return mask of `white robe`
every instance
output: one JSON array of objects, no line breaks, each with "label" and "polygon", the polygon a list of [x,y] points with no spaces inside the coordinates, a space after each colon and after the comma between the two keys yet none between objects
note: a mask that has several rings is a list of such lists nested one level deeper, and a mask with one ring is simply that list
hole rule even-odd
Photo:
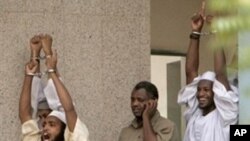
[{"label": "white robe", "polygon": [[197,85],[200,80],[200,76],[196,77],[192,83],[181,89],[178,95],[178,104],[185,104],[187,108],[184,114],[185,119],[187,123],[187,127],[185,133],[183,141],[229,141],[229,129],[230,125],[236,124],[238,120],[238,92],[236,87],[231,86],[232,91],[227,91],[223,84],[216,80],[215,80],[213,85],[214,97],[214,101],[217,108],[205,116],[202,115],[202,110],[198,108],[198,101],[196,97]]}]

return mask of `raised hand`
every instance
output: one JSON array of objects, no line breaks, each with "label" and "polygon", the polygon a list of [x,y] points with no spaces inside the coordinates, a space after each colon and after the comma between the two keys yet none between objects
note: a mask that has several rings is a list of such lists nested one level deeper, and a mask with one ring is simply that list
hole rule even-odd
[{"label": "raised hand", "polygon": [[55,49],[51,56],[47,56],[46,59],[46,65],[48,69],[54,69],[54,71],[57,67],[56,68],[57,62],[57,52]]},{"label": "raised hand", "polygon": [[204,22],[206,18],[205,13],[205,1],[203,1],[201,7],[200,11],[199,12],[194,14],[195,15],[191,18],[192,22],[191,24],[192,28],[192,31],[196,31],[201,32]]},{"label": "raised hand", "polygon": [[52,55],[52,51],[51,47],[52,49],[52,44],[53,40],[51,36],[47,34],[43,35],[39,35],[41,36],[42,47],[44,52],[46,56],[48,56]]},{"label": "raised hand", "polygon": [[42,48],[41,40],[41,36],[37,35],[33,36],[30,40],[30,44],[31,54],[31,58],[34,59],[40,59],[38,57],[40,56],[40,52]]},{"label": "raised hand", "polygon": [[27,75],[31,75],[35,74],[36,70],[38,66],[38,62],[34,60],[32,60],[26,64],[25,68],[25,72]]}]

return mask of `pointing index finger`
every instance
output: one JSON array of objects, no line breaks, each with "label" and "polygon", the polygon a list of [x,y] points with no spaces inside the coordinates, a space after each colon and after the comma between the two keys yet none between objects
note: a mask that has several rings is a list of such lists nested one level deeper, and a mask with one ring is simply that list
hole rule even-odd
[{"label": "pointing index finger", "polygon": [[202,1],[201,10],[200,11],[200,15],[203,17],[205,17],[205,1]]}]

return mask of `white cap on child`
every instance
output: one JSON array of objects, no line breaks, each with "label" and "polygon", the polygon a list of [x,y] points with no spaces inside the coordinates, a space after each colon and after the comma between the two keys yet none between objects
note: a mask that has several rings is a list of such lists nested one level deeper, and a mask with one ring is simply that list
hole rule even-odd
[{"label": "white cap on child", "polygon": [[62,122],[66,124],[66,119],[65,112],[61,111],[58,111],[54,110],[47,116],[54,116],[61,120]]}]

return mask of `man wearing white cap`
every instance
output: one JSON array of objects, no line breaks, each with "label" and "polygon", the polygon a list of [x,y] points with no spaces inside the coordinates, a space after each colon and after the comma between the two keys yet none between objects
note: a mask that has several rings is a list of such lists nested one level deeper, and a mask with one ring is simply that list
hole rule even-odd
[{"label": "man wearing white cap", "polygon": [[227,79],[226,64],[225,56],[223,49],[219,49],[215,51],[214,56],[214,72],[208,71],[198,76],[199,56],[199,43],[200,33],[204,22],[206,18],[204,10],[205,4],[203,1],[201,10],[196,18],[192,18],[192,32],[190,35],[190,42],[186,60],[186,78],[187,86],[181,89],[178,96],[178,103],[181,104],[186,105],[186,110],[184,114],[185,120],[187,121],[187,125],[183,141],[229,141],[229,129],[230,125],[237,123],[238,117],[238,94],[237,90],[234,86],[230,85]]},{"label": "man wearing white cap", "polygon": [[52,38],[48,35],[40,35],[38,36],[34,36],[31,40],[31,46],[38,48],[42,45],[45,53],[47,57],[46,63],[48,70],[48,74],[51,79],[48,83],[53,83],[56,85],[47,85],[55,87],[54,89],[58,95],[50,94],[45,94],[46,99],[50,109],[54,110],[48,115],[43,123],[43,131],[41,132],[35,120],[32,120],[31,112],[32,106],[34,109],[34,106],[46,108],[46,102],[44,103],[40,102],[38,105],[34,102],[32,105],[31,100],[31,86],[35,78],[35,74],[37,71],[39,61],[32,56],[31,61],[26,64],[25,75],[22,92],[20,97],[19,110],[19,115],[22,125],[22,129],[23,141],[77,141],[88,141],[88,129],[78,118],[75,110],[70,96],[67,90],[61,81],[56,73],[56,64],[57,60],[56,55],[51,52],[46,52],[47,46],[51,46],[52,42]]}]

